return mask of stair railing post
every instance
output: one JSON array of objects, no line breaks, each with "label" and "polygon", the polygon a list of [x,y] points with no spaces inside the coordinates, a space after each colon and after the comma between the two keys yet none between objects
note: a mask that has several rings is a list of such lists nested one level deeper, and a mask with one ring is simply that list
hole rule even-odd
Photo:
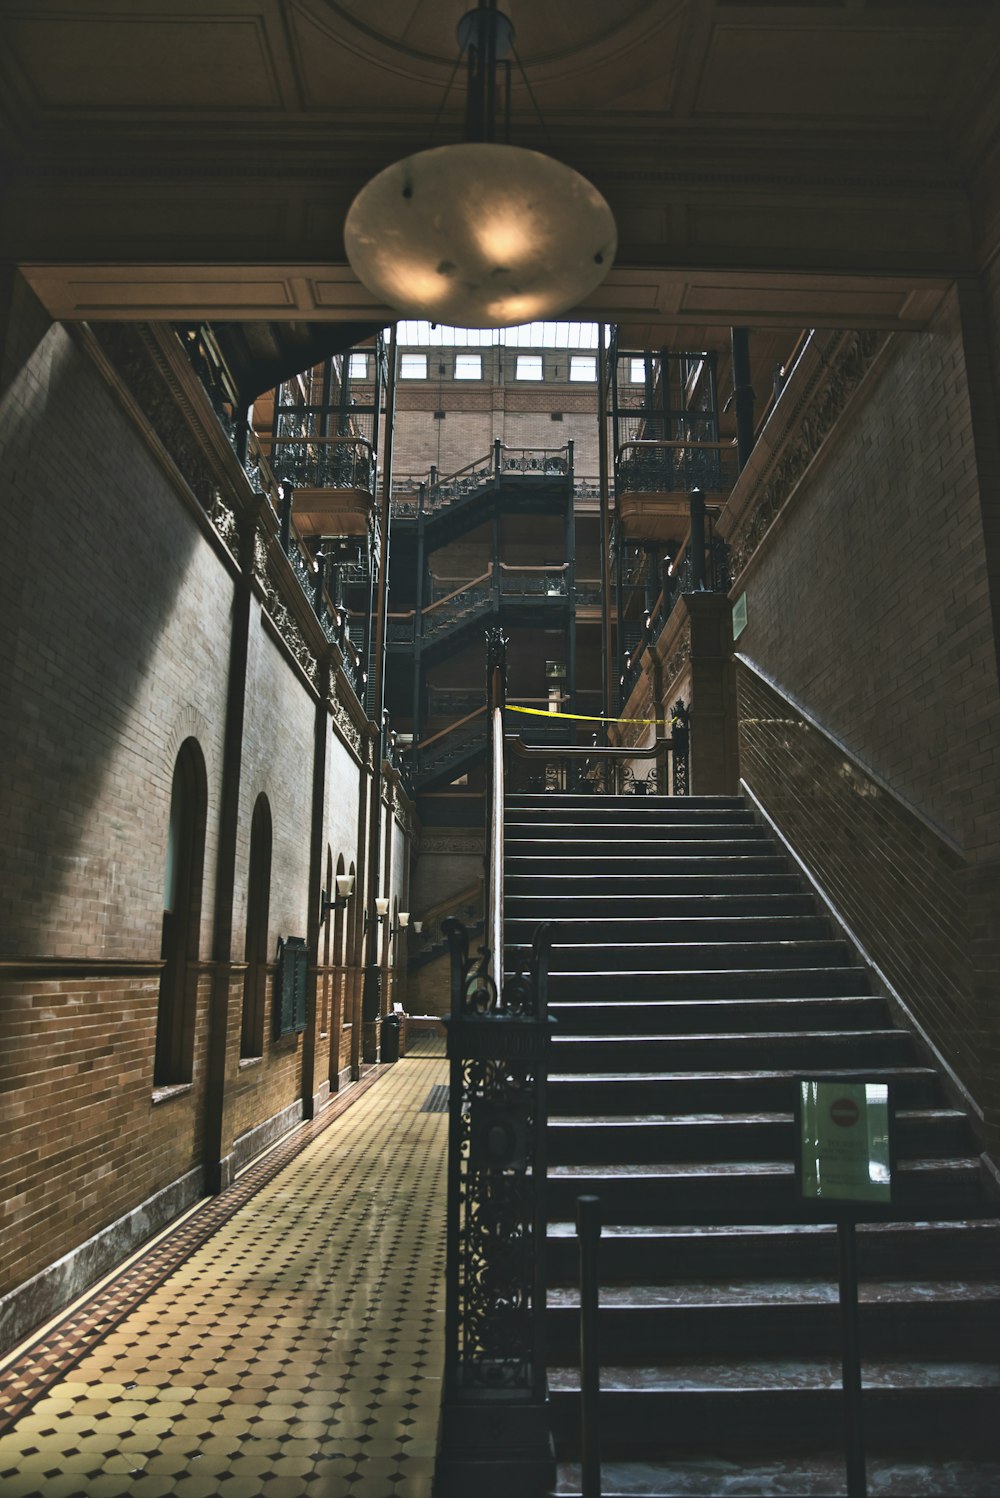
[{"label": "stair railing post", "polygon": [[556,1472],[545,1364],[545,1169],[546,1085],[551,1022],[547,1013],[547,974],[551,933],[547,923],[537,929],[526,968],[506,977],[497,992],[489,946],[470,956],[467,929],[456,918],[442,922],[451,952],[451,1014],[445,1019],[450,1067],[445,1352],[441,1447],[435,1478],[434,1498],[542,1498],[554,1488]]},{"label": "stair railing post", "polygon": [[600,1423],[600,1356],[598,1336],[599,1296],[599,1243],[602,1227],[599,1197],[586,1195],[577,1198],[576,1226],[579,1243],[580,1285],[581,1455],[582,1479],[582,1498],[601,1498]]},{"label": "stair railing post", "polygon": [[845,1409],[847,1498],[866,1498],[867,1490],[864,1440],[858,1298],[858,1280],[855,1225],[853,1221],[845,1217],[838,1220],[839,1293],[842,1352],[842,1375]]}]

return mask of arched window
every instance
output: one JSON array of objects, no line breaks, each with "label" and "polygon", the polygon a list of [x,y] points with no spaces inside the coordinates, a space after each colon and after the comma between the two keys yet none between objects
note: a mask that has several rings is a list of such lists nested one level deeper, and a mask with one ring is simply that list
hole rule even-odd
[{"label": "arched window", "polygon": [[241,1058],[263,1055],[269,946],[268,933],[272,848],[272,819],[266,795],[260,794],[256,801],[251,822],[245,949],[247,967],[245,976],[241,1038]]},{"label": "arched window", "polygon": [[203,756],[196,739],[188,738],[181,746],[174,769],[168,830],[161,948],[162,970],[160,984],[153,1084],[159,1086],[188,1083],[192,1077],[198,974],[195,966],[199,947],[207,802],[207,781]]}]

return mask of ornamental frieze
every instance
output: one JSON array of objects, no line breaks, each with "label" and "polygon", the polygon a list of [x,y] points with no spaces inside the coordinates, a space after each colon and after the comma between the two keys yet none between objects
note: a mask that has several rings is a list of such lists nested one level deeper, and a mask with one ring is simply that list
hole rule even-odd
[{"label": "ornamental frieze", "polygon": [[730,539],[733,577],[738,577],[756,550],[766,532],[807,470],[871,366],[884,341],[884,334],[871,330],[859,330],[848,334],[834,361],[822,369],[804,393],[791,417],[788,429],[794,434],[781,450],[774,466]]}]

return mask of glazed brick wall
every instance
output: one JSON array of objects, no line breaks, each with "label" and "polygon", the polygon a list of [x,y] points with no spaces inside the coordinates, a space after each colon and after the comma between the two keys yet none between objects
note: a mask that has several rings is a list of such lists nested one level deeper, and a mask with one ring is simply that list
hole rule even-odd
[{"label": "glazed brick wall", "polygon": [[[234,917],[233,958],[241,962],[245,953],[246,908],[250,831],[257,795],[266,794],[273,820],[268,952],[275,959],[278,937],[307,935],[315,700],[265,624],[259,606],[253,606],[249,639]],[[295,1102],[301,1094],[301,1037],[273,1038],[274,973],[268,983],[262,1060],[254,1065],[239,1065],[241,1013],[231,1015],[227,1047],[228,1124],[234,1138]]]},{"label": "glazed brick wall", "polygon": [[0,955],[133,960],[160,956],[165,843],[174,760],[185,736],[196,735],[206,759],[209,801],[201,950],[206,951],[211,929],[217,811],[233,584],[107,388],[63,327],[48,326],[22,286],[19,325],[7,366],[20,372],[3,394],[2,599],[3,656],[15,702],[1,724],[4,795],[0,812]]},{"label": "glazed brick wall", "polygon": [[830,439],[829,455],[763,544],[746,583],[749,621],[737,648],[791,694],[901,797],[933,822],[971,857],[986,858],[1000,847],[1000,705],[976,464],[958,307],[951,295],[928,333],[898,337],[880,376],[876,371]]},{"label": "glazed brick wall", "polygon": [[966,861],[924,822],[845,754],[835,743],[741,661],[737,667],[742,766],[745,780],[814,874],[846,922],[933,1039],[945,1053],[972,1094],[985,1104],[980,1060],[984,1025],[973,994],[965,900]]},{"label": "glazed brick wall", "polygon": [[4,1125],[13,1149],[6,1184],[0,1280],[5,1286],[44,1266],[201,1162],[208,978],[199,983],[193,1088],[154,1108],[151,1079],[157,1003],[156,979],[120,980],[103,962],[157,960],[160,952],[165,841],[174,758],[185,736],[197,736],[207,764],[208,802],[201,955],[209,948],[232,581],[92,365],[65,329],[50,324],[20,284],[5,358],[0,428],[3,432],[3,652],[12,699],[3,715],[2,890],[0,941],[5,957],[90,960],[86,980],[10,982],[3,1007]]}]

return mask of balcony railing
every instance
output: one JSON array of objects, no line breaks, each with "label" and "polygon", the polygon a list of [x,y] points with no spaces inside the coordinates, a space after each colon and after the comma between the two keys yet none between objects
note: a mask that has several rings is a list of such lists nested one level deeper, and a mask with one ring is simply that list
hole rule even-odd
[{"label": "balcony railing", "polygon": [[731,443],[682,440],[657,440],[642,439],[622,444],[616,468],[616,485],[618,494],[642,492],[677,493],[696,489],[717,491],[731,488],[737,476],[737,455]]},{"label": "balcony railing", "polygon": [[560,448],[509,448],[498,440],[490,452],[474,460],[459,470],[442,478],[433,466],[427,476],[410,474],[396,476],[393,481],[393,510],[396,517],[415,518],[423,507],[424,514],[433,514],[469,496],[512,478],[541,479],[573,477],[573,443]]},{"label": "balcony railing", "polygon": [[376,483],[376,458],[370,443],[365,438],[357,436],[279,436],[274,441],[270,462],[275,474],[282,482],[297,488],[360,490],[374,496]]}]

